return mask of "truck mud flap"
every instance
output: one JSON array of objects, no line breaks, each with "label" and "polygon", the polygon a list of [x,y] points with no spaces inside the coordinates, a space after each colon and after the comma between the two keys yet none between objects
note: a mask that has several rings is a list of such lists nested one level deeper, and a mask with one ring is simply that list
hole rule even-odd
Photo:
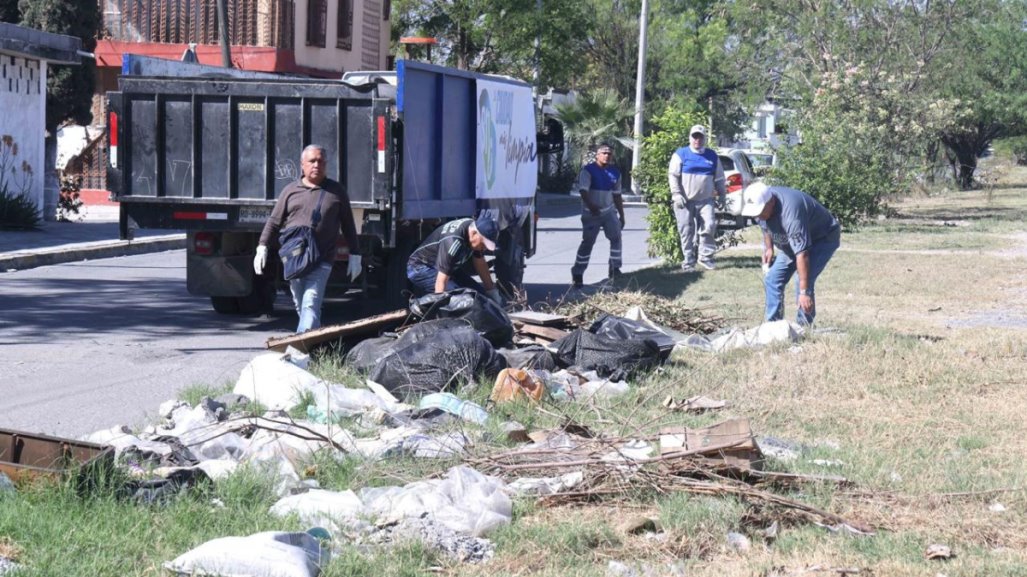
[{"label": "truck mud flap", "polygon": [[253,267],[253,257],[249,255],[240,255],[228,257],[220,256],[201,256],[193,254],[187,254],[187,289],[190,294],[201,296],[242,297],[249,295],[252,289]]}]

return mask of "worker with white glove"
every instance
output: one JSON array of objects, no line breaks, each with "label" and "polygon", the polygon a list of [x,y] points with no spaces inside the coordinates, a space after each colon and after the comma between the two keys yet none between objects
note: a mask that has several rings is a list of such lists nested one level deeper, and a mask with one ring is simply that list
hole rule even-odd
[{"label": "worker with white glove", "polygon": [[[691,128],[689,146],[681,147],[673,153],[669,162],[668,173],[674,215],[676,220],[683,260],[681,267],[686,272],[694,270],[697,262],[709,271],[715,268],[714,256],[716,249],[716,223],[714,201],[715,192],[723,200],[726,193],[726,181],[723,167],[715,151],[705,147],[706,131],[702,125],[696,125]],[[696,245],[697,231],[700,242]]]},{"label": "worker with white glove", "polygon": [[[484,215],[476,219],[467,218],[455,220],[444,224],[431,233],[411,255],[407,264],[407,276],[418,295],[441,293],[461,287],[476,289],[501,306],[502,298],[493,280],[483,253],[496,250],[499,233],[498,223],[492,218]],[[474,280],[471,273],[476,274],[481,280],[481,284]]]},{"label": "worker with white glove", "polygon": [[253,262],[253,267],[255,275],[262,275],[266,266],[267,256],[267,247],[264,245],[258,245]]},{"label": "worker with white glove", "polygon": [[347,272],[351,282],[355,281],[360,275],[362,271],[362,259],[361,255],[351,253],[349,256]]},{"label": "worker with white glove", "polygon": [[321,310],[327,284],[337,252],[336,243],[341,231],[345,238],[350,252],[348,270],[349,278],[354,279],[361,273],[362,263],[353,212],[346,192],[340,183],[327,177],[327,155],[323,147],[312,144],[303,149],[301,157],[302,178],[287,185],[282,190],[260,237],[253,264],[255,274],[262,274],[266,266],[267,248],[282,230],[296,226],[313,226],[320,257],[319,265],[300,276],[289,281],[295,307],[299,317],[296,333],[301,333],[321,326]]}]

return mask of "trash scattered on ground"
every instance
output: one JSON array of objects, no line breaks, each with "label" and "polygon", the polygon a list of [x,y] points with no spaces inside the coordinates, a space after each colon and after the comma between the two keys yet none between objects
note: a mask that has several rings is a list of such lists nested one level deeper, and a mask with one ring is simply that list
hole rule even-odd
[{"label": "trash scattered on ground", "polygon": [[635,535],[653,532],[659,532],[661,528],[658,520],[644,515],[636,515],[628,518],[617,525],[617,530],[621,533]]},{"label": "trash scattered on ground", "polygon": [[930,544],[926,550],[925,555],[926,559],[931,560],[945,560],[953,558],[954,554],[949,546],[938,544]]},{"label": "trash scattered on ground", "polygon": [[410,310],[413,315],[425,321],[448,318],[461,320],[468,324],[495,347],[501,347],[509,343],[513,337],[514,331],[511,321],[504,310],[485,295],[473,289],[459,289],[442,293],[426,295],[410,302]]},{"label": "trash scattered on ground", "polygon": [[729,548],[737,552],[748,552],[751,548],[751,541],[746,535],[736,532],[727,532],[726,541]]},{"label": "trash scattered on ground", "polygon": [[1007,510],[1005,506],[1001,503],[997,502],[993,502],[988,506],[989,511],[997,513],[1005,512]]},{"label": "trash scattered on ground", "polygon": [[113,463],[114,451],[105,445],[8,429],[0,429],[0,474],[4,474],[10,481],[18,482],[22,479],[32,479],[40,477],[60,477],[74,474],[79,482],[85,481],[92,473],[107,468]]},{"label": "trash scattered on ground", "polygon": [[491,402],[502,403],[525,398],[536,402],[540,401],[546,389],[545,383],[536,372],[507,368],[501,371],[497,377],[490,396]]},{"label": "trash scattered on ground", "polygon": [[[740,348],[754,348],[780,342],[796,342],[801,339],[804,333],[803,329],[796,324],[789,321],[781,320],[764,323],[756,327],[745,330],[738,328],[733,328],[708,336],[697,334],[691,334],[685,341],[677,343],[679,348],[691,348],[711,352],[723,352]],[[675,360],[676,349],[671,355],[671,360]]]},{"label": "trash scattered on ground", "polygon": [[269,350],[284,352],[290,345],[300,350],[308,351],[318,344],[356,335],[369,334],[377,334],[383,331],[398,326],[407,318],[409,313],[406,309],[403,309],[339,325],[333,325],[283,337],[276,337],[267,340],[266,346]]},{"label": "trash scattered on ground", "polygon": [[684,562],[680,561],[668,563],[662,563],[646,564],[639,561],[625,562],[614,560],[609,560],[607,566],[607,570],[606,574],[610,577],[683,577],[687,574]]},{"label": "trash scattered on ground", "polygon": [[419,409],[437,409],[458,417],[464,420],[479,424],[484,424],[488,419],[488,413],[479,405],[470,401],[462,399],[450,393],[435,393],[423,396],[418,406]]},{"label": "trash scattered on ground", "polygon": [[0,492],[16,492],[16,488],[14,484],[8,476],[4,473],[0,471]]},{"label": "trash scattered on ground", "polygon": [[9,575],[13,576],[20,572],[23,567],[14,561],[5,557],[0,556],[0,577]]},{"label": "trash scattered on ground", "polygon": [[728,402],[724,400],[717,400],[704,396],[700,395],[681,400],[674,399],[672,396],[668,396],[663,403],[665,407],[673,411],[694,412],[698,413],[725,408],[729,406]]},{"label": "trash scattered on ground", "polygon": [[209,541],[164,564],[165,569],[179,575],[207,575],[265,577],[316,577],[320,572],[320,568],[330,560],[330,551],[322,545],[322,541],[307,533],[263,532],[244,537],[224,537]]}]

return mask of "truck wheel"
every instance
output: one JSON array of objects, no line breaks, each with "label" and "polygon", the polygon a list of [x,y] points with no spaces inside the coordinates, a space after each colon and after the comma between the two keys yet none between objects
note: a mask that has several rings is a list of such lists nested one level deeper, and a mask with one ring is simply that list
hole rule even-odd
[{"label": "truck wheel", "polygon": [[404,241],[389,255],[385,273],[385,303],[390,310],[404,308],[408,305],[408,294],[412,288],[406,275],[406,267],[408,259],[416,247],[416,243]]},{"label": "truck wheel", "polygon": [[238,314],[239,310],[238,303],[238,299],[235,297],[222,297],[212,296],[210,298],[213,310],[220,314]]},{"label": "truck wheel", "polygon": [[254,275],[252,285],[251,293],[246,296],[236,298],[238,313],[243,315],[264,314],[269,314],[273,311],[273,307],[276,295],[275,285],[269,274],[263,275]]}]

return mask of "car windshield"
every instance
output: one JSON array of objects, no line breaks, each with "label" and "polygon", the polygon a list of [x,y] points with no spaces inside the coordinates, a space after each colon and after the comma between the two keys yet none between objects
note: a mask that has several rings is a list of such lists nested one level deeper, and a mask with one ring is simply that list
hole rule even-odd
[{"label": "car windshield", "polygon": [[750,153],[746,155],[753,166],[757,167],[762,166],[771,166],[773,163],[773,155],[769,154]]}]

